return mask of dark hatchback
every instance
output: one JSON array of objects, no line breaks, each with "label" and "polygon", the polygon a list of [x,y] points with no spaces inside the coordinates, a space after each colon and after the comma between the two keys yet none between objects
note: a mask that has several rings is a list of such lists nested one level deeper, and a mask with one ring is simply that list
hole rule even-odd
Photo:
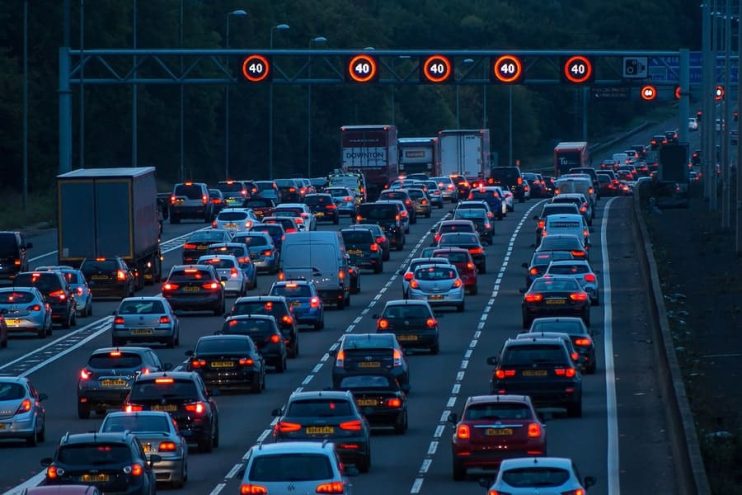
[{"label": "dark hatchback", "polygon": [[273,366],[279,374],[286,370],[287,351],[285,342],[274,317],[267,315],[240,315],[227,317],[221,330],[216,334],[225,335],[245,335],[250,337],[267,364]]},{"label": "dark hatchback", "polygon": [[543,239],[536,251],[538,253],[561,251],[570,253],[574,259],[588,260],[589,251],[581,239],[574,235],[568,234],[556,234],[554,235],[549,235]]},{"label": "dark hatchback", "polygon": [[265,366],[264,361],[257,348],[249,336],[241,335],[213,335],[200,337],[193,351],[185,351],[189,359],[187,363],[187,371],[193,371],[200,375],[207,387],[221,388],[248,389],[254,393],[260,393],[265,387]]},{"label": "dark hatchback", "polygon": [[486,257],[484,248],[481,243],[477,234],[467,233],[447,233],[442,235],[438,243],[438,248],[443,248],[456,247],[468,250],[480,274],[485,274],[487,270],[486,265]]},{"label": "dark hatchback", "polygon": [[341,235],[352,265],[361,268],[370,268],[376,273],[381,273],[383,270],[383,252],[370,230],[361,228],[351,228],[341,229]]},{"label": "dark hatchback", "polygon": [[198,373],[179,371],[140,375],[133,385],[124,405],[124,411],[133,412],[148,410],[169,412],[176,424],[180,433],[188,442],[197,444],[201,452],[210,452],[219,445],[219,417],[217,405],[213,398],[217,391],[210,394]]},{"label": "dark hatchback", "polygon": [[335,358],[332,374],[333,387],[338,387],[343,377],[349,374],[357,374],[362,372],[373,373],[381,372],[390,374],[397,380],[404,391],[409,392],[410,386],[409,366],[403,351],[395,336],[391,333],[369,334],[347,334],[343,336],[339,348],[331,353]]},{"label": "dark hatchback", "polygon": [[487,363],[494,366],[491,381],[491,393],[499,395],[510,394],[529,396],[535,405],[545,407],[552,406],[565,407],[569,416],[578,417],[582,416],[582,376],[576,368],[563,341],[559,339],[507,339],[499,355],[488,358]]},{"label": "dark hatchback", "polygon": [[329,194],[321,193],[315,194],[307,194],[304,199],[305,204],[307,205],[314,215],[317,221],[330,221],[335,225],[339,224],[339,214],[337,206],[333,201],[333,197]]},{"label": "dark hatchback", "polygon": [[493,167],[491,170],[491,174],[490,178],[492,183],[500,185],[508,188],[519,202],[523,202],[525,199],[525,195],[524,180],[518,167]]},{"label": "dark hatchback", "polygon": [[232,237],[231,233],[225,230],[217,229],[211,229],[193,232],[184,242],[182,250],[182,255],[183,263],[187,264],[196,262],[200,256],[204,255],[211,244],[230,242]]},{"label": "dark hatchback", "polygon": [[471,190],[467,197],[467,201],[483,201],[487,203],[490,209],[498,220],[502,220],[503,218],[502,204],[503,198],[500,197],[500,193],[497,189],[490,187],[479,187]]},{"label": "dark hatchback", "polygon": [[[52,458],[41,459],[41,463],[46,469],[44,486],[71,485],[93,485],[107,494],[132,495],[151,495],[155,493],[156,477],[151,463],[160,462],[162,457],[154,454],[148,459],[136,437],[128,431],[120,433],[98,433],[64,434]],[[59,493],[67,493],[60,489]]]},{"label": "dark hatchback", "polygon": [[271,238],[278,252],[280,252],[282,245],[282,243],[285,238],[285,230],[282,225],[277,223],[271,224],[259,224],[254,226],[251,230],[251,232],[263,232],[268,234]]},{"label": "dark hatchback", "polygon": [[362,203],[359,208],[356,218],[357,223],[376,223],[382,227],[389,242],[391,247],[398,251],[402,250],[405,244],[405,236],[399,215],[399,211],[396,205],[387,203]]},{"label": "dark hatchback", "polygon": [[120,257],[114,257],[106,258],[102,257],[93,259],[85,259],[81,264],[80,268],[87,281],[94,298],[106,297],[125,298],[133,295],[136,287],[135,277],[124,260]]},{"label": "dark hatchback", "polygon": [[526,288],[530,287],[534,280],[542,276],[546,271],[550,263],[553,261],[575,259],[569,251],[545,251],[543,252],[535,252],[532,256],[530,263],[523,263],[522,267],[527,269],[526,276],[525,275]]},{"label": "dark hatchback", "polygon": [[47,272],[23,272],[18,274],[13,281],[14,287],[35,287],[42,294],[52,310],[52,321],[61,324],[64,329],[76,325],[76,305],[73,291],[65,279],[62,273],[57,271],[49,271]]},{"label": "dark hatchback", "polygon": [[546,220],[550,215],[567,214],[581,214],[577,206],[577,205],[569,203],[546,203],[543,207],[539,215],[534,215],[533,219],[536,220],[537,224],[535,239],[536,246],[540,245],[543,230],[546,224]]},{"label": "dark hatchback", "polygon": [[302,201],[301,188],[296,179],[278,179],[274,183],[277,185],[282,203],[298,203]]},{"label": "dark hatchback", "polygon": [[225,292],[220,280],[212,266],[202,265],[177,265],[172,268],[167,280],[162,284],[162,294],[174,310],[181,309],[191,311],[208,310],[213,311],[215,316],[223,315],[225,311]]},{"label": "dark hatchback", "polygon": [[289,357],[294,358],[299,355],[299,350],[298,333],[296,327],[296,322],[285,297],[279,296],[250,296],[248,297],[242,297],[236,300],[229,314],[230,316],[245,315],[265,315],[272,316],[275,320],[284,338]]},{"label": "dark hatchback", "polygon": [[29,250],[33,247],[32,243],[26,242],[23,236],[20,232],[4,231],[0,233],[0,279],[12,280],[20,272],[28,271],[29,254]]},{"label": "dark hatchback", "polygon": [[547,276],[536,279],[525,293],[522,302],[522,325],[524,329],[528,329],[535,318],[546,316],[573,316],[582,318],[586,325],[590,326],[590,309],[591,305],[588,293],[583,290],[578,282],[572,277]]},{"label": "dark hatchback", "polygon": [[252,209],[258,219],[271,216],[275,208],[276,204],[272,199],[268,198],[262,198],[256,197],[245,201],[244,207]]},{"label": "dark hatchback", "polygon": [[394,200],[402,201],[409,216],[411,224],[415,224],[417,220],[417,215],[415,210],[413,201],[409,194],[406,190],[385,190],[379,195],[379,201]]},{"label": "dark hatchback", "polygon": [[351,392],[331,391],[293,392],[285,407],[272,412],[278,419],[272,432],[275,442],[300,441],[333,442],[342,461],[347,464],[353,464],[362,472],[368,472],[371,465],[370,430],[368,423],[356,406]]},{"label": "dark hatchback", "polygon": [[563,333],[569,335],[574,348],[579,354],[579,361],[587,374],[594,374],[596,370],[596,360],[595,347],[591,332],[581,318],[573,317],[545,317],[535,319],[532,323],[528,333],[547,332],[552,332]]},{"label": "dark hatchback", "polygon": [[395,433],[400,434],[404,433],[408,426],[407,399],[406,395],[401,389],[396,379],[389,375],[383,374],[374,375],[362,374],[345,376],[341,381],[337,390],[342,390],[351,392],[358,408],[371,426],[386,426],[394,428]]},{"label": "dark hatchback", "polygon": [[438,322],[430,306],[426,301],[418,300],[398,300],[387,302],[380,316],[375,314],[377,333],[391,333],[395,335],[398,342],[404,349],[421,348],[427,349],[433,354],[438,354],[440,349],[439,338],[439,329]]}]

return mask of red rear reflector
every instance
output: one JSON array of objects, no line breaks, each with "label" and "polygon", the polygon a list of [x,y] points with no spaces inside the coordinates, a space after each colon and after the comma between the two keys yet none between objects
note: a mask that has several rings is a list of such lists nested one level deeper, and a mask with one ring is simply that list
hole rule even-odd
[{"label": "red rear reflector", "polygon": [[254,360],[250,358],[243,358],[239,360],[239,365],[246,366],[251,366],[254,364]]},{"label": "red rear reflector", "polygon": [[302,426],[301,424],[294,423],[283,421],[279,421],[275,427],[276,431],[283,433],[292,432],[301,430]]},{"label": "red rear reflector", "polygon": [[281,336],[280,336],[276,334],[272,334],[270,338],[271,343],[275,343],[276,344],[281,342]]},{"label": "red rear reflector", "polygon": [[169,441],[165,442],[160,442],[158,449],[158,451],[163,452],[172,452],[176,451],[177,446],[174,442],[170,442]]},{"label": "red rear reflector", "polygon": [[168,378],[162,377],[164,378],[156,378],[155,381],[156,384],[170,384],[174,383],[174,379],[172,378]]},{"label": "red rear reflector", "polygon": [[496,378],[501,379],[502,379],[515,376],[516,372],[514,369],[497,369],[495,373]]},{"label": "red rear reflector", "polygon": [[122,316],[118,316],[114,318],[114,325],[123,325],[125,321],[123,317]]},{"label": "red rear reflector", "polygon": [[389,324],[388,320],[384,319],[380,319],[379,321],[378,319],[377,327],[380,329],[385,330],[389,328]]},{"label": "red rear reflector", "polygon": [[466,440],[470,439],[470,428],[467,424],[462,424],[457,427],[456,433],[456,437],[459,439]]},{"label": "red rear reflector", "polygon": [[189,412],[193,412],[197,414],[203,414],[205,410],[205,408],[204,403],[200,402],[194,402],[196,403],[186,404],[185,406],[185,410]]},{"label": "red rear reflector", "polygon": [[320,494],[341,494],[345,493],[345,486],[344,482],[340,481],[334,481],[317,485],[315,493]]},{"label": "red rear reflector", "polygon": [[170,318],[167,316],[161,316],[159,320],[159,323],[162,324],[169,324],[170,322]]},{"label": "red rear reflector", "polygon": [[589,298],[588,297],[587,293],[583,292],[576,292],[578,293],[573,293],[569,296],[571,300],[576,301],[585,301]]},{"label": "red rear reflector", "polygon": [[433,318],[428,318],[426,321],[426,326],[429,328],[435,328],[436,325],[437,327],[437,320],[436,320]]},{"label": "red rear reflector", "polygon": [[394,408],[398,408],[402,406],[402,402],[401,399],[397,398],[390,398],[385,401],[385,405],[388,407]]}]

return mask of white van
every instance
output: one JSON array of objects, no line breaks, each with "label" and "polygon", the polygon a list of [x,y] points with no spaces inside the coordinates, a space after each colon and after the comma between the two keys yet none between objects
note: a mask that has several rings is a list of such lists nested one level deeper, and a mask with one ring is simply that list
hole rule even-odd
[{"label": "white van", "polygon": [[311,231],[288,234],[282,244],[279,276],[279,280],[303,279],[314,282],[320,297],[325,304],[335,304],[341,309],[350,303],[351,276],[348,258],[343,240],[339,231]]},{"label": "white van", "polygon": [[583,241],[583,245],[587,247],[590,243],[590,233],[589,228],[585,222],[584,217],[579,214],[556,214],[547,216],[545,226],[542,232],[542,237],[553,235],[564,234],[574,235]]},{"label": "white van", "polygon": [[573,177],[559,178],[555,183],[555,195],[570,193],[580,193],[590,200],[591,205],[594,209],[597,201],[597,195],[592,182],[589,176],[585,175],[584,178],[580,177]]}]

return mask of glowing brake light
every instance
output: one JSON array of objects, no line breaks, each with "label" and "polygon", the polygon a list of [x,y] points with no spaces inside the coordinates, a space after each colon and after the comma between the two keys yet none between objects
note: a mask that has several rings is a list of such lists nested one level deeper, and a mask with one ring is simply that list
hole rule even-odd
[{"label": "glowing brake light", "polygon": [[539,272],[538,268],[534,267],[529,270],[529,274],[533,276],[537,276],[539,273]]},{"label": "glowing brake light", "polygon": [[458,439],[465,440],[469,440],[471,436],[470,428],[469,425],[463,424],[462,424],[457,427],[456,432],[456,436]]},{"label": "glowing brake light", "polygon": [[529,423],[527,433],[529,438],[536,438],[541,436],[541,425],[538,423]]},{"label": "glowing brake light", "polygon": [[230,277],[233,278],[237,278],[238,276],[238,271],[237,269],[233,267],[230,271]]},{"label": "glowing brake light", "polygon": [[143,407],[142,405],[132,404],[127,404],[125,407],[125,412],[138,412],[143,411]]},{"label": "glowing brake light", "polygon": [[453,286],[455,288],[460,288],[463,284],[463,283],[460,278],[459,280],[458,278],[454,281]]},{"label": "glowing brake light", "polygon": [[90,372],[86,369],[82,369],[80,373],[80,379],[83,380],[87,380],[91,378],[92,374],[91,372]]},{"label": "glowing brake light", "polygon": [[221,286],[222,285],[218,282],[208,282],[204,284],[203,283],[203,288],[209,290],[216,290],[220,288]]},{"label": "glowing brake light", "polygon": [[578,257],[583,258],[587,255],[586,254],[584,250],[572,250],[571,253],[574,257]]},{"label": "glowing brake light", "polygon": [[379,245],[375,243],[372,243],[370,246],[370,251],[373,252],[378,252],[379,250]]},{"label": "glowing brake light", "polygon": [[57,479],[58,477],[59,476],[64,474],[64,470],[61,468],[56,468],[58,467],[52,465],[48,467],[46,473],[46,477],[49,479]]},{"label": "glowing brake light", "polygon": [[385,330],[389,328],[389,321],[386,319],[379,319],[377,323],[377,327],[382,330]]},{"label": "glowing brake light", "polygon": [[290,325],[293,323],[293,319],[291,316],[285,315],[281,317],[281,322],[285,324]]},{"label": "glowing brake light", "polygon": [[170,291],[175,290],[179,287],[177,284],[169,283],[165,283],[162,288],[164,292],[165,291]]},{"label": "glowing brake light", "polygon": [[437,324],[437,320],[436,320],[433,318],[428,318],[426,321],[426,326],[429,328],[435,328]]},{"label": "glowing brake light", "polygon": [[302,425],[297,423],[293,423],[284,421],[281,421],[276,424],[275,429],[278,432],[284,433],[291,432],[295,432],[301,430]]},{"label": "glowing brake light", "polygon": [[254,364],[254,360],[250,358],[241,358],[239,361],[239,365],[244,366],[253,366]]},{"label": "glowing brake light", "polygon": [[591,273],[589,273],[584,276],[584,280],[587,282],[593,283],[597,280],[595,275]]},{"label": "glowing brake light", "polygon": [[398,408],[402,406],[402,401],[398,398],[389,398],[391,399],[386,399],[385,404],[385,406],[393,408]]},{"label": "glowing brake light", "polygon": [[208,204],[209,200],[209,196],[207,195],[202,195],[202,204],[204,205]]},{"label": "glowing brake light", "polygon": [[54,291],[49,294],[50,297],[55,297],[62,301],[66,300],[66,295],[63,290],[56,290],[58,291]]},{"label": "glowing brake light", "polygon": [[409,281],[413,280],[414,276],[412,272],[406,272],[403,276],[403,277],[405,281]]},{"label": "glowing brake light", "polygon": [[199,402],[192,403],[188,404],[185,405],[185,410],[189,412],[192,412],[198,414],[202,414],[204,413],[206,409],[204,403],[199,401]]},{"label": "glowing brake light", "polygon": [[578,346],[579,347],[586,347],[591,345],[593,341],[589,338],[579,338],[574,341],[574,345]]},{"label": "glowing brake light", "polygon": [[362,424],[361,420],[350,420],[352,421],[341,422],[339,426],[340,426],[340,429],[348,431],[361,431],[362,429]]},{"label": "glowing brake light", "polygon": [[558,376],[564,376],[568,378],[572,378],[576,375],[576,371],[575,368],[555,368],[554,373]]},{"label": "glowing brake light", "polygon": [[528,302],[539,302],[543,301],[543,294],[537,293],[533,293],[535,294],[526,294],[525,297],[525,301]]},{"label": "glowing brake light", "polygon": [[474,248],[469,248],[470,255],[471,254],[484,254],[484,249],[480,247],[476,247]]},{"label": "glowing brake light", "polygon": [[240,487],[240,495],[267,495],[268,493],[267,488],[261,485],[254,484],[248,483],[250,484],[242,484]]},{"label": "glowing brake light", "polygon": [[123,281],[127,279],[127,276],[125,271],[123,270],[117,270],[116,277],[118,281]]},{"label": "glowing brake light", "polygon": [[574,293],[571,293],[569,297],[570,297],[571,300],[576,301],[585,301],[589,298],[588,297],[587,293],[583,292],[578,292]]},{"label": "glowing brake light", "polygon": [[161,378],[156,378],[155,381],[156,384],[173,384],[175,379],[167,377],[163,377]]},{"label": "glowing brake light", "polygon": [[416,289],[419,288],[419,284],[418,281],[413,278],[413,279],[410,280],[410,288]]},{"label": "glowing brake light", "polygon": [[190,362],[191,367],[194,368],[201,368],[206,366],[206,361],[202,359],[192,359]]},{"label": "glowing brake light", "polygon": [[336,359],[336,364],[335,362],[336,367],[343,367],[344,365],[344,361],[345,355],[344,350],[340,350],[337,352]]},{"label": "glowing brake light", "polygon": [[497,379],[502,379],[512,377],[514,377],[516,372],[514,369],[508,369],[504,370],[502,369],[498,369],[495,371],[495,375]]},{"label": "glowing brake light", "polygon": [[396,368],[397,367],[402,365],[402,355],[400,350],[396,349],[394,349],[393,356],[393,364]]},{"label": "glowing brake light", "polygon": [[31,400],[29,399],[24,399],[19,406],[15,414],[21,414],[29,412],[31,409],[33,404]]}]

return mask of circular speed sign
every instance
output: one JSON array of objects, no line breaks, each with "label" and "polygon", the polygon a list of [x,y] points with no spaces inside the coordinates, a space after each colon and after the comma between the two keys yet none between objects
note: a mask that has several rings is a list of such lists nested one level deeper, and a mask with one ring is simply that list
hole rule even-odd
[{"label": "circular speed sign", "polygon": [[346,72],[348,77],[352,82],[361,83],[368,83],[374,81],[378,74],[378,65],[375,57],[365,54],[360,54],[350,58],[348,62]]},{"label": "circular speed sign", "polygon": [[641,87],[640,90],[640,96],[642,100],[647,101],[654,101],[657,97],[657,87],[648,84]]},{"label": "circular speed sign", "polygon": [[565,80],[574,84],[583,84],[591,81],[593,77],[593,66],[591,60],[587,57],[581,55],[577,55],[568,58],[563,65],[562,73]]},{"label": "circular speed sign", "polygon": [[257,54],[253,54],[248,56],[243,60],[242,67],[242,76],[248,81],[254,83],[262,82],[268,79],[271,73],[271,68],[270,61],[262,55]]},{"label": "circular speed sign", "polygon": [[492,66],[492,76],[497,81],[506,84],[512,84],[520,82],[523,78],[523,65],[521,61],[517,56],[511,55],[502,55],[493,61]]},{"label": "circular speed sign", "polygon": [[424,82],[437,83],[444,83],[450,80],[453,75],[453,65],[451,61],[448,57],[441,55],[431,55],[422,61],[420,66],[423,80]]}]

